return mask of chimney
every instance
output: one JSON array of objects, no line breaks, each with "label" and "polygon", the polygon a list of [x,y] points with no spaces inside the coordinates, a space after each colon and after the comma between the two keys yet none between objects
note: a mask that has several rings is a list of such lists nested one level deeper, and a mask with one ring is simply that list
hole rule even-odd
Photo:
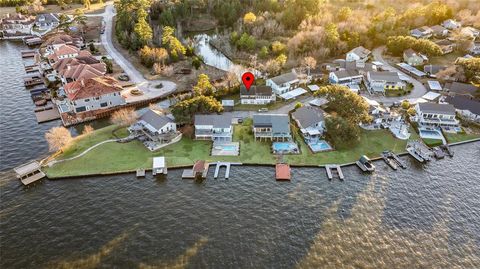
[{"label": "chimney", "polygon": [[85,86],[84,79],[81,79],[82,88],[83,87]]}]

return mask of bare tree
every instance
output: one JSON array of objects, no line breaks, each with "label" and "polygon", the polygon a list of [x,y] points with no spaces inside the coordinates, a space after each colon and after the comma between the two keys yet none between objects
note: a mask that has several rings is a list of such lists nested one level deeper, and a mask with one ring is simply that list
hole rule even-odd
[{"label": "bare tree", "polygon": [[131,108],[126,108],[115,111],[111,116],[110,121],[114,124],[121,126],[127,126],[132,124],[135,122],[137,118],[137,114],[135,110]]},{"label": "bare tree", "polygon": [[161,74],[166,77],[170,77],[173,76],[174,72],[174,68],[171,66],[165,66],[162,70]]},{"label": "bare tree", "polygon": [[94,128],[90,125],[85,125],[83,130],[82,133],[84,135],[92,133],[94,130]]},{"label": "bare tree", "polygon": [[52,152],[58,151],[59,150],[63,151],[63,148],[68,145],[72,141],[72,137],[70,131],[64,127],[52,127],[45,135],[45,137],[49,146],[49,150]]},{"label": "bare tree", "polygon": [[308,56],[303,59],[303,64],[307,69],[307,75],[310,76],[310,71],[311,69],[315,69],[316,65],[317,65],[317,61],[312,57]]}]

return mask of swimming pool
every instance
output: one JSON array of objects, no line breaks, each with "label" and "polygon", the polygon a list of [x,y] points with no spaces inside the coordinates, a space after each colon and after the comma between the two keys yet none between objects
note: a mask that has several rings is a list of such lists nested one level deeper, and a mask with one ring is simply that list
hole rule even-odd
[{"label": "swimming pool", "polygon": [[311,148],[313,152],[318,152],[323,151],[332,150],[332,147],[324,140],[320,140],[314,143],[308,143],[309,147]]},{"label": "swimming pool", "polygon": [[291,142],[274,142],[272,145],[274,152],[291,152],[298,151],[298,148],[296,144]]},{"label": "swimming pool", "polygon": [[443,137],[441,133],[439,131],[431,130],[419,130],[420,132],[421,137],[429,138],[430,137]]},{"label": "swimming pool", "polygon": [[219,145],[215,146],[215,149],[227,151],[235,151],[237,150],[237,146],[233,145]]}]

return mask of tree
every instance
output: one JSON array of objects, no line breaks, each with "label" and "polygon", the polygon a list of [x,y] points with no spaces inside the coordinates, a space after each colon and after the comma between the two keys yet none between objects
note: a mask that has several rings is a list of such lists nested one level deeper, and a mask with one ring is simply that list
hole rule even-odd
[{"label": "tree", "polygon": [[83,130],[82,133],[84,135],[86,135],[91,133],[95,130],[94,129],[91,125],[85,125]]},{"label": "tree", "polygon": [[283,54],[281,54],[275,59],[278,64],[279,64],[280,68],[281,68],[285,65],[287,60],[287,56],[286,55],[282,53]]},{"label": "tree", "polygon": [[325,121],[326,131],[327,129],[326,135],[327,139],[334,144],[337,149],[345,148],[354,145],[359,140],[360,134],[360,130],[359,126],[342,117],[338,116],[333,116],[331,117],[327,117]]},{"label": "tree", "polygon": [[124,108],[114,112],[111,117],[110,120],[113,124],[115,124],[119,126],[127,126],[132,124],[136,121],[137,117],[137,114],[135,110],[131,108]]},{"label": "tree", "polygon": [[204,74],[200,74],[198,77],[198,79],[197,83],[194,87],[193,90],[194,88],[195,95],[212,95],[213,93],[214,88],[212,84],[210,82],[208,75]]},{"label": "tree", "polygon": [[112,61],[105,56],[104,57],[103,55],[102,60],[105,64],[106,66],[106,72],[110,74],[113,73],[113,65]]},{"label": "tree", "polygon": [[[142,10],[141,9],[140,15],[141,13],[142,15],[138,20],[134,27],[134,32],[139,43],[136,47],[136,48],[141,47],[145,45],[150,44],[152,40],[153,34],[152,30],[150,26],[147,22],[146,19],[146,12]],[[145,15],[143,15],[144,12],[145,14]]]},{"label": "tree", "polygon": [[356,94],[349,90],[346,86],[338,85],[328,85],[328,86],[319,87],[321,88],[314,94],[317,95],[324,96],[329,102],[329,107],[331,108],[341,117],[355,125],[358,125],[359,123],[372,121],[369,115],[369,106],[367,102],[360,95]]},{"label": "tree", "polygon": [[185,55],[186,51],[186,49],[181,43],[174,35],[175,29],[172,27],[168,26],[164,26],[163,28],[162,43],[164,46],[168,47],[173,58],[177,60],[180,55]]},{"label": "tree", "polygon": [[271,45],[271,49],[274,54],[277,55],[281,54],[281,53],[285,52],[286,48],[286,45],[278,41],[274,41]]},{"label": "tree", "polygon": [[193,115],[196,113],[219,113],[223,111],[223,107],[220,102],[211,96],[197,96],[195,97],[178,102],[172,107],[172,113],[175,118],[175,121],[180,124],[185,123],[191,123],[193,119]]},{"label": "tree", "polygon": [[197,71],[201,66],[202,62],[200,58],[196,56],[192,58],[192,65]]},{"label": "tree", "polygon": [[304,105],[300,102],[298,102],[296,103],[294,108],[297,109],[302,107]]},{"label": "tree", "polygon": [[406,110],[410,108],[410,104],[408,100],[404,100],[403,102],[402,100],[401,107]]},{"label": "tree", "polygon": [[250,12],[249,12],[245,14],[243,20],[245,24],[252,24],[256,21],[256,17],[254,13]]},{"label": "tree", "polygon": [[83,0],[84,7],[89,10],[90,10],[91,3],[90,0]]},{"label": "tree", "polygon": [[278,62],[277,61],[272,59],[272,60],[267,61],[267,63],[265,65],[265,70],[268,74],[273,75],[277,74],[281,69],[281,68]]},{"label": "tree", "polygon": [[342,7],[338,12],[338,19],[341,21],[345,21],[351,16],[352,12],[351,8],[349,7]]},{"label": "tree", "polygon": [[267,47],[266,46],[262,46],[262,48],[260,50],[259,54],[260,58],[264,58],[263,59],[267,57],[269,52]]},{"label": "tree", "polygon": [[307,70],[307,73],[309,77],[310,75],[310,71],[311,69],[315,69],[315,68],[317,64],[317,60],[316,62],[315,58],[308,56],[303,59],[303,65],[306,66]]},{"label": "tree", "polygon": [[45,135],[45,137],[49,146],[49,150],[52,152],[58,151],[58,150],[62,151],[65,146],[69,145],[72,140],[72,137],[70,131],[64,127],[52,127]]},{"label": "tree", "polygon": [[416,111],[414,107],[412,107],[407,110],[408,115],[413,116],[416,114]]}]

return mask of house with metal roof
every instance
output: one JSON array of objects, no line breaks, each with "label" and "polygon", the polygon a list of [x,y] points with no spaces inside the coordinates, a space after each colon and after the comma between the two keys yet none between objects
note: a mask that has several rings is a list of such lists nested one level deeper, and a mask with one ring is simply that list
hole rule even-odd
[{"label": "house with metal roof", "polygon": [[274,141],[287,141],[292,138],[290,129],[289,116],[286,114],[254,114],[253,117],[253,131],[255,139],[262,139]]},{"label": "house with metal roof", "polygon": [[448,29],[452,30],[457,29],[461,27],[461,23],[456,21],[452,19],[448,19],[442,22],[442,26]]},{"label": "house with metal roof", "polygon": [[428,59],[426,56],[419,53],[410,48],[410,49],[405,50],[403,53],[404,62],[412,66],[416,66],[424,64]]},{"label": "house with metal roof", "polygon": [[443,26],[439,25],[435,25],[430,27],[433,32],[433,34],[437,37],[444,37],[448,35],[449,31]]},{"label": "house with metal roof", "polygon": [[333,84],[348,85],[357,85],[361,83],[363,79],[363,75],[361,74],[356,70],[344,70],[340,71],[330,72],[329,77],[329,82]]},{"label": "house with metal roof", "polygon": [[325,130],[325,122],[324,111],[319,108],[311,106],[302,106],[292,113],[292,117],[295,121],[300,129],[302,135],[307,143],[313,143],[318,141],[323,134]]},{"label": "house with metal roof", "polygon": [[367,72],[367,79],[366,83],[367,89],[371,92],[378,92],[382,93],[388,90],[404,90],[406,87],[406,83],[402,80],[400,78],[397,72],[382,71],[378,72]]},{"label": "house with metal roof", "polygon": [[244,85],[243,84],[240,88],[240,100],[241,104],[245,104],[262,105],[274,102],[276,101],[276,96],[271,87],[269,86],[264,85],[258,86],[255,85],[250,87],[248,91]]},{"label": "house with metal roof", "polygon": [[128,128],[129,132],[143,142],[145,146],[151,150],[157,150],[163,145],[170,143],[176,139],[179,135],[176,128],[176,124],[172,118],[156,110],[148,109],[139,119],[139,120]]},{"label": "house with metal roof", "polygon": [[59,26],[60,22],[60,18],[59,14],[53,13],[43,13],[45,14],[40,14],[36,16],[35,22],[35,26],[39,28],[38,29],[42,31],[45,30],[50,30],[55,28]]},{"label": "house with metal roof", "polygon": [[430,27],[426,26],[422,26],[424,27],[417,28],[410,31],[410,35],[416,38],[428,38],[432,37],[433,33],[433,31]]},{"label": "house with metal roof", "polygon": [[459,127],[459,121],[455,117],[455,107],[450,104],[440,104],[427,102],[425,103],[419,103],[415,106],[416,114],[413,120],[417,121],[420,126],[425,127]]},{"label": "house with metal roof", "polygon": [[480,88],[468,83],[454,82],[450,82],[452,83],[446,83],[444,87],[445,90],[448,91],[449,95],[455,96],[457,95],[461,95],[473,98],[475,97],[476,93],[480,91]]},{"label": "house with metal roof", "polygon": [[195,115],[194,121],[195,131],[195,139],[201,140],[224,141],[232,141],[233,128],[232,125],[232,115],[229,113],[220,115],[216,114],[206,115]]},{"label": "house with metal roof", "polygon": [[267,79],[266,84],[267,86],[271,87],[271,88],[275,94],[280,95],[297,88],[299,81],[297,74],[292,71],[292,72],[287,73],[271,78]]}]

